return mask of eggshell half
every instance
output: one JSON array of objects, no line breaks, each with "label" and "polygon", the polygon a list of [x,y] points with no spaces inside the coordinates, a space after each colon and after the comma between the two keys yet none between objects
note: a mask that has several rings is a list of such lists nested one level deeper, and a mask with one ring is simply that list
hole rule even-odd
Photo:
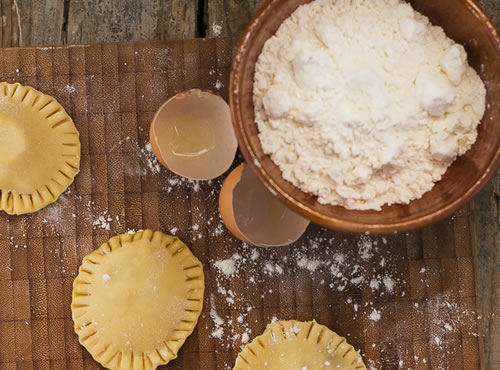
[{"label": "eggshell half", "polygon": [[[165,102],[157,111],[150,126],[150,140],[154,154],[165,167],[177,174],[195,180],[207,180],[216,178],[229,169],[235,157],[237,149],[237,141],[233,128],[228,104],[220,96],[208,91],[194,89],[177,94]],[[202,156],[193,158],[173,155],[171,151],[161,146],[158,137],[164,131],[165,125],[171,125],[177,118],[186,115],[208,122],[213,140],[214,149]]]},{"label": "eggshell half", "polygon": [[244,166],[244,164],[241,164],[232,171],[225,180],[221,189],[219,197],[219,207],[220,213],[224,223],[229,230],[238,238],[246,243],[250,244],[250,241],[246,239],[244,235],[240,232],[236,224],[233,211],[233,194],[234,188],[240,181]]},{"label": "eggshell half", "polygon": [[243,163],[232,171],[224,183],[219,196],[219,205],[222,218],[227,227],[236,237],[249,244],[262,247],[283,246],[294,242],[302,236],[310,222],[292,211],[280,202],[257,178]]}]

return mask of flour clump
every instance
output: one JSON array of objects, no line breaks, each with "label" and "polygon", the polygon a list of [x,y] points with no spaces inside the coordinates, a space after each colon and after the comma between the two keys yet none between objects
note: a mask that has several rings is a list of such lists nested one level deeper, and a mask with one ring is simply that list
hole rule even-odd
[{"label": "flour clump", "polygon": [[255,114],[262,148],[281,169],[283,178],[305,191],[317,196],[320,203],[340,205],[350,209],[380,209],[383,204],[406,204],[430,190],[456,158],[470,149],[477,136],[477,127],[484,114],[486,90],[477,73],[468,65],[465,49],[446,36],[442,28],[432,25],[427,18],[401,0],[316,0],[298,8],[265,44],[256,64],[254,87]]}]

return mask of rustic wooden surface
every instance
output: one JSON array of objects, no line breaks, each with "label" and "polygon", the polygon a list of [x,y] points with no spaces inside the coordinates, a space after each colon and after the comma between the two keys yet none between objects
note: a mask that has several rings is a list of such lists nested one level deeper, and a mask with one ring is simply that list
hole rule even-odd
[{"label": "rustic wooden surface", "polygon": [[[359,350],[370,369],[391,370],[403,364],[404,368],[419,370],[441,369],[476,370],[484,363],[478,315],[477,260],[472,239],[472,214],[467,206],[452,217],[421,230],[384,236],[349,235],[311,225],[298,242],[283,248],[250,248],[233,237],[218,218],[218,196],[224,175],[212,181],[190,182],[161,167],[148,149],[148,128],[155,111],[169,96],[190,88],[211,89],[228,98],[227,85],[235,38],[205,39],[111,43],[66,47],[7,48],[0,53],[0,80],[30,85],[55,97],[74,119],[82,143],[81,170],[71,187],[52,205],[32,215],[11,216],[0,212],[0,369],[102,370],[78,343],[71,318],[71,286],[82,258],[114,235],[147,228],[173,233],[187,244],[204,265],[205,289],[203,311],[198,325],[179,353],[179,358],[168,365],[170,370],[226,370],[231,368],[242,344],[264,330],[265,325],[274,319],[316,320],[342,334]],[[234,274],[227,276],[220,264],[230,258],[234,264]]]},{"label": "rustic wooden surface", "polygon": [[[263,1],[259,0],[147,0],[141,1],[129,0],[0,0],[2,20],[0,31],[1,47],[15,46],[48,45],[155,39],[237,36],[241,33],[250,17]],[[500,175],[499,173],[473,202],[471,206],[475,221],[475,241],[477,246],[481,281],[481,300],[483,309],[486,359],[487,366],[492,369],[500,369],[500,253],[496,253],[500,246],[500,210],[499,206],[500,188]],[[478,0],[499,28],[500,26],[500,0]]]}]

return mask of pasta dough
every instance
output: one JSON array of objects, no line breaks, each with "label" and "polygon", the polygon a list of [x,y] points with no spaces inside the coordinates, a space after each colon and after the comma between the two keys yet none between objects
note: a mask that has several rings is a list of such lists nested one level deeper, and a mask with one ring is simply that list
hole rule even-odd
[{"label": "pasta dough", "polygon": [[22,214],[34,212],[57,200],[58,198],[72,182],[79,171],[80,157],[80,147],[79,134],[71,118],[64,109],[54,98],[44,94],[30,87],[0,82],[0,209],[10,214]]},{"label": "pasta dough", "polygon": [[154,369],[177,357],[177,352],[194,329],[202,309],[204,288],[204,277],[202,265],[185,244],[176,238],[162,233],[147,230],[134,234],[125,234],[111,238],[98,249],[85,257],[73,286],[72,313],[76,332],[80,341],[90,353],[94,359],[109,369]]},{"label": "pasta dough", "polygon": [[351,345],[346,342],[345,338],[341,337],[326,327],[318,324],[314,321],[309,322],[289,321],[278,321],[267,326],[263,334],[248,344],[238,356],[234,370],[276,370],[280,369],[297,370],[325,370],[329,369],[358,370],[367,370],[360,356]]}]

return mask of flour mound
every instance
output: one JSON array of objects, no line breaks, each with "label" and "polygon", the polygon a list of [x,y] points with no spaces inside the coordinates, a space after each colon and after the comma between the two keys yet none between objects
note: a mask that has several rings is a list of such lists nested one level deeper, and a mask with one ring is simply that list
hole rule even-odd
[{"label": "flour mound", "polygon": [[263,149],[281,169],[284,178],[305,191],[317,196],[320,203],[338,205],[351,209],[380,209],[383,204],[406,204],[430,190],[456,158],[470,149],[477,136],[477,127],[484,114],[486,89],[479,76],[468,64],[465,49],[447,37],[442,28],[432,25],[426,17],[401,0],[317,0],[300,7],[282,24],[276,34],[266,42],[256,65],[254,92],[255,114]]}]

